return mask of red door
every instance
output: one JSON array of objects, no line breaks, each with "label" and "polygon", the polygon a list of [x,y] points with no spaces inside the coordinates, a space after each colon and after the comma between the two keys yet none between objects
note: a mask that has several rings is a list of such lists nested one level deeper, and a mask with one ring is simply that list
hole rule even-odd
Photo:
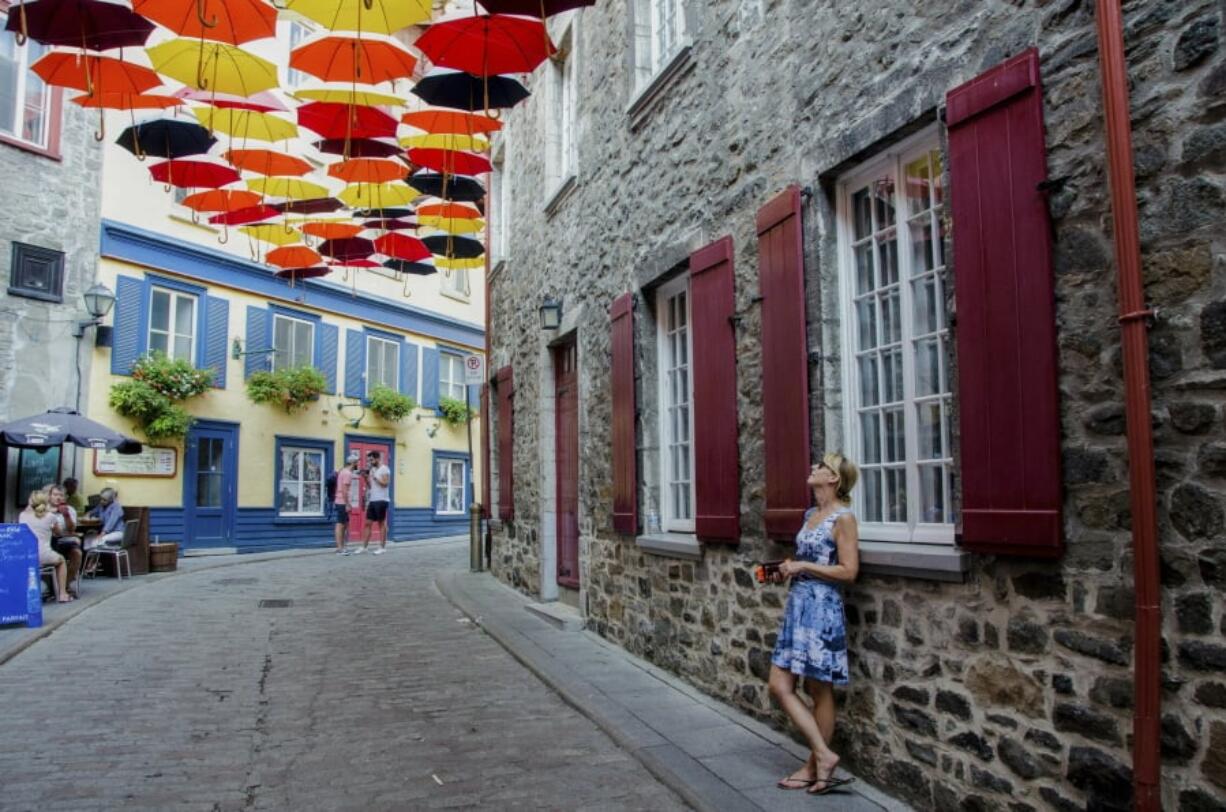
[{"label": "red door", "polygon": [[[365,470],[368,465],[366,456],[369,451],[380,451],[382,462],[394,471],[391,442],[346,437],[345,452],[343,459],[347,459],[350,452],[357,451],[361,456],[360,469]],[[366,482],[364,478],[360,478],[361,506],[350,510],[349,537],[351,541],[360,541],[363,536],[365,524]],[[388,526],[391,522],[391,513],[389,509]],[[384,530],[390,530],[389,526]]]},{"label": "red door", "polygon": [[572,588],[579,588],[578,466],[579,448],[578,434],[577,357],[576,344],[572,341],[553,350],[556,398],[555,411],[556,473],[557,485],[557,577],[559,584]]}]

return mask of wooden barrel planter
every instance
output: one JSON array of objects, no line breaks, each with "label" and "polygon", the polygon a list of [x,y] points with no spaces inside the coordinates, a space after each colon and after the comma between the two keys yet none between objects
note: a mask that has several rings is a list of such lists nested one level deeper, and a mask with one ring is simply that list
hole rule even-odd
[{"label": "wooden barrel planter", "polygon": [[177,570],[178,549],[179,545],[175,541],[166,543],[150,543],[149,548],[149,571],[154,572],[165,572]]}]

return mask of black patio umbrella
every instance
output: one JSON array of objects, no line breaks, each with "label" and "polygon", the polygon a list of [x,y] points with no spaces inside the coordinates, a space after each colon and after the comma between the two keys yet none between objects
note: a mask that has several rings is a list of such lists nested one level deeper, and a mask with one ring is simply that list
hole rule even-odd
[{"label": "black patio umbrella", "polygon": [[534,17],[540,17],[543,10],[546,17],[578,8],[594,5],[595,0],[478,0],[489,14],[509,14]]},{"label": "black patio umbrella", "polygon": [[397,219],[414,216],[415,209],[404,207],[390,207],[388,208],[361,209],[353,211],[353,217],[357,219]]},{"label": "black patio umbrella", "polygon": [[6,444],[12,447],[31,448],[43,448],[57,446],[67,442],[83,447],[106,450],[113,449],[122,454],[134,454],[142,451],[142,444],[135,440],[83,416],[77,411],[68,407],[59,407],[41,414],[16,420],[0,426],[0,435]]},{"label": "black patio umbrella", "polygon": [[452,258],[473,258],[482,256],[484,252],[484,244],[477,240],[465,237],[450,235],[434,235],[423,238],[422,242],[429,248],[432,254]]},{"label": "black patio umbrella", "polygon": [[420,171],[409,177],[408,184],[422,193],[452,201],[480,202],[485,196],[485,189],[479,181],[469,176],[457,175],[445,177],[439,173]]},{"label": "black patio umbrella", "polygon": [[350,158],[388,158],[399,154],[403,151],[397,144],[372,138],[353,138],[348,140],[341,138],[333,138],[314,142],[315,148],[324,153],[331,154],[346,155]]},{"label": "black patio umbrella", "polygon": [[115,142],[138,157],[149,156],[172,159],[207,153],[217,139],[211,135],[207,129],[198,123],[173,119],[156,119],[131,126],[124,130]]},{"label": "black patio umbrella", "polygon": [[437,268],[432,264],[424,262],[411,262],[403,260],[393,259],[388,259],[383,264],[384,266],[395,271],[408,274],[426,276],[433,274],[437,272]]},{"label": "black patio umbrella", "polygon": [[487,110],[513,107],[531,94],[520,82],[508,76],[500,75],[482,77],[464,72],[441,68],[436,68],[426,75],[410,91],[431,105],[469,111]]},{"label": "black patio umbrella", "polygon": [[340,200],[330,197],[299,200],[291,200],[272,204],[272,207],[283,213],[308,214],[328,213],[340,210],[345,205]]}]

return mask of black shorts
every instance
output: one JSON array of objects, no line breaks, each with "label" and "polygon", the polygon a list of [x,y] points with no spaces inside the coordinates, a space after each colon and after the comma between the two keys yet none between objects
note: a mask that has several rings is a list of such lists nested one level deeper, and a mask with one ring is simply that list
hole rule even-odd
[{"label": "black shorts", "polygon": [[64,556],[68,555],[74,550],[79,550],[81,546],[80,541],[74,537],[59,537],[51,540],[51,548],[56,552]]},{"label": "black shorts", "polygon": [[349,508],[345,505],[339,505],[334,503],[332,507],[335,524],[343,524],[347,525],[349,520]]},{"label": "black shorts", "polygon": [[367,504],[366,513],[366,520],[373,522],[385,522],[389,505],[389,501],[372,501]]}]

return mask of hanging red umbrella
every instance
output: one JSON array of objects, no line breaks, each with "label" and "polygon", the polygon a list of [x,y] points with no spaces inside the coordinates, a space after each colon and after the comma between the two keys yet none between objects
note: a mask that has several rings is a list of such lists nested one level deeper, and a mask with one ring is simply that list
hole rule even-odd
[{"label": "hanging red umbrella", "polygon": [[362,258],[356,258],[354,259],[329,262],[328,265],[333,267],[354,268],[372,268],[381,267],[379,263],[373,260]]},{"label": "hanging red umbrella", "polygon": [[21,36],[26,36],[44,45],[82,48],[98,51],[143,45],[154,29],[154,24],[125,6],[102,0],[33,0],[19,4],[19,9],[10,11],[5,28]]},{"label": "hanging red umbrella", "polygon": [[495,14],[473,16],[441,21],[433,25],[413,43],[436,66],[452,68],[483,77],[512,73],[529,73],[555,52],[541,20],[520,16]]},{"label": "hanging red umbrella", "polygon": [[491,14],[511,14],[529,16],[540,18],[583,7],[589,7],[595,5],[595,0],[479,0],[480,4]]},{"label": "hanging red umbrella", "polygon": [[492,166],[489,160],[482,156],[461,151],[438,149],[411,149],[407,153],[408,158],[414,165],[434,170],[449,175],[476,175],[492,171]]},{"label": "hanging red umbrella", "polygon": [[375,252],[374,243],[368,239],[357,237],[327,239],[320,244],[318,250],[320,254],[330,257],[335,260],[346,262],[353,260],[366,258]]},{"label": "hanging red umbrella", "polygon": [[299,46],[290,53],[290,67],[328,82],[362,83],[372,85],[412,76],[417,60],[410,52],[393,39],[373,38],[369,35],[351,36],[331,35]]},{"label": "hanging red umbrella", "polygon": [[397,120],[377,108],[328,102],[313,102],[297,108],[298,124],[328,139],[354,139],[395,137]]},{"label": "hanging red umbrella", "polygon": [[255,205],[211,216],[208,220],[210,224],[233,225],[244,225],[266,221],[280,216],[282,212],[268,205]]},{"label": "hanging red umbrella", "polygon": [[432,253],[421,240],[411,236],[395,233],[387,233],[375,239],[374,246],[377,252],[391,258],[400,259],[412,262],[426,259],[431,257]]},{"label": "hanging red umbrella", "polygon": [[185,37],[203,39],[238,45],[251,40],[274,37],[277,10],[261,0],[133,0],[133,8],[138,13]]},{"label": "hanging red umbrella", "polygon": [[162,79],[153,71],[148,68],[108,56],[88,56],[82,53],[57,51],[45,54],[30,67],[46,84],[82,90],[88,94],[117,93],[138,94],[162,84]]},{"label": "hanging red umbrella", "polygon": [[240,180],[240,174],[230,167],[210,162],[186,160],[171,160],[150,166],[150,174],[156,180],[169,185],[184,188],[218,188]]},{"label": "hanging red umbrella", "polygon": [[321,152],[328,154],[337,154],[346,155],[351,158],[385,158],[400,154],[401,150],[397,144],[370,138],[353,138],[347,141],[342,137],[339,138],[329,138],[314,142],[313,146]]}]

